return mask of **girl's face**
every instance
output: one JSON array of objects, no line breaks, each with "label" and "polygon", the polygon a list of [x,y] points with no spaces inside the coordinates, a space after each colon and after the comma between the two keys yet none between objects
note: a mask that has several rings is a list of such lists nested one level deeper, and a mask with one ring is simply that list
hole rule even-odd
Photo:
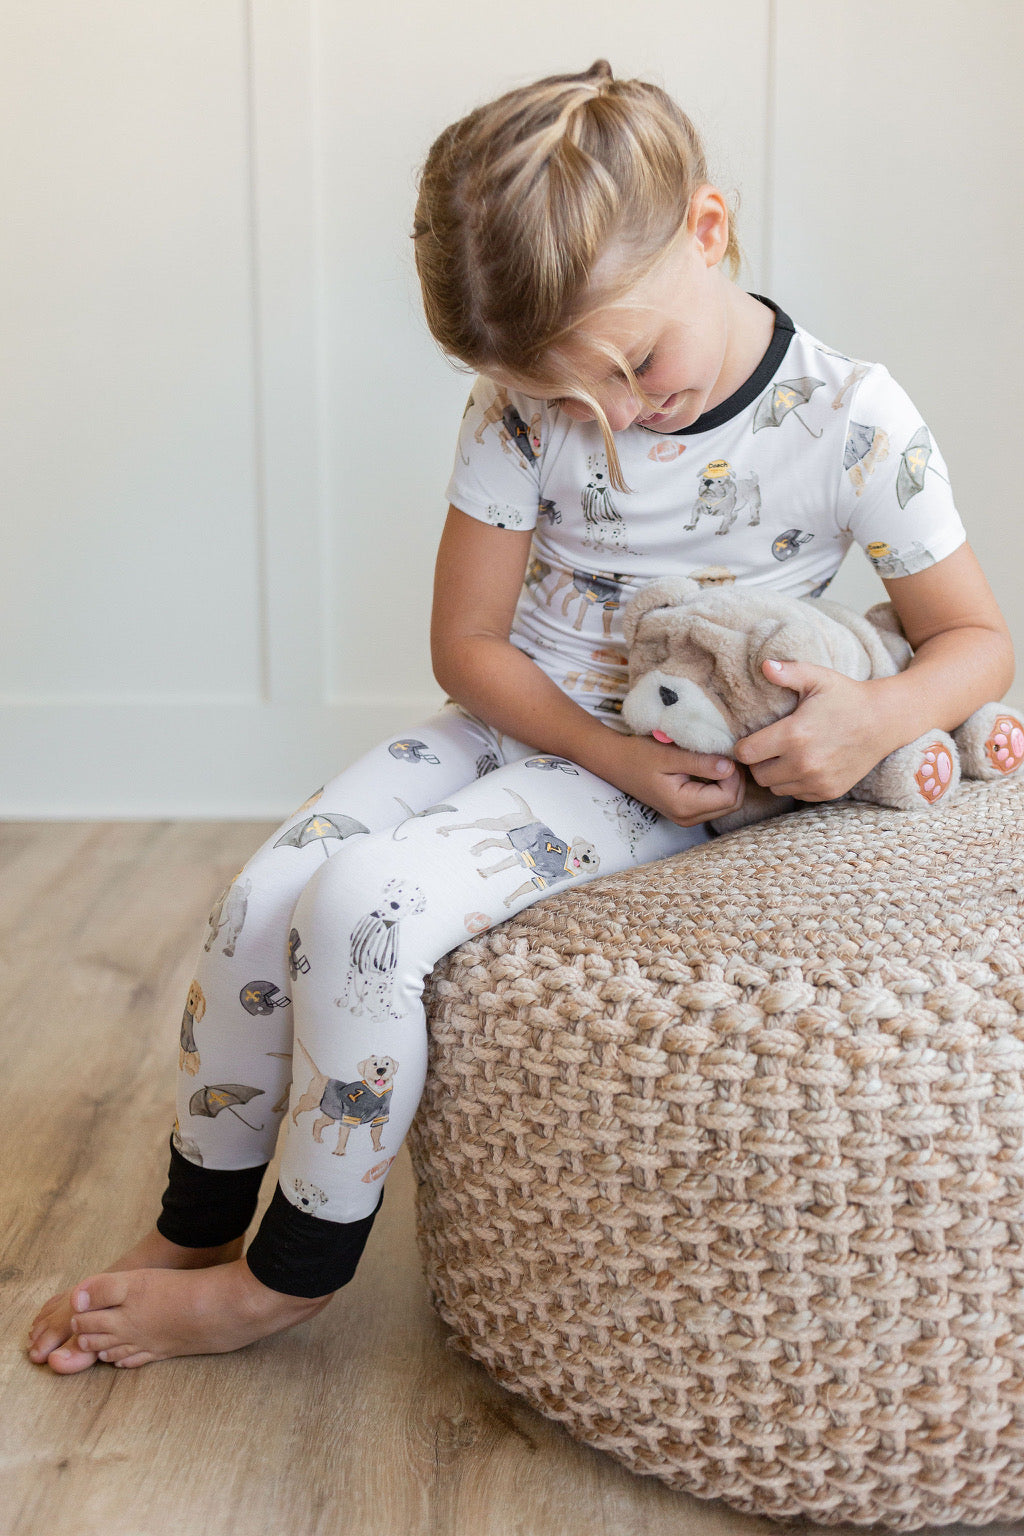
[{"label": "girl's face", "polygon": [[[705,411],[720,403],[736,388],[726,368],[734,286],[720,269],[725,223],[722,196],[707,188],[712,198],[703,218],[696,197],[685,229],[653,269],[615,302],[593,312],[580,327],[580,337],[563,348],[570,362],[589,383],[614,433],[637,423],[657,432],[672,432],[692,425]],[[627,378],[590,345],[587,339],[616,346],[627,359],[653,406],[634,395]],[[558,396],[558,407],[578,422],[593,420],[593,413],[586,403]],[[507,381],[534,398],[543,398],[551,392],[511,380]],[[627,258],[613,251],[604,259],[613,262]]]}]

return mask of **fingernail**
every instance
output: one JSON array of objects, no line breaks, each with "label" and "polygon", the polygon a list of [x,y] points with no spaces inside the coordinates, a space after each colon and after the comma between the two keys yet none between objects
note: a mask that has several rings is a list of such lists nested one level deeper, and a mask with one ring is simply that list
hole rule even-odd
[{"label": "fingernail", "polygon": [[767,665],[773,670],[777,672],[782,670],[783,666],[783,662],[772,659],[767,661]]},{"label": "fingernail", "polygon": [[79,1311],[85,1311],[89,1309],[90,1305],[90,1298],[88,1293],[84,1291],[80,1291],[73,1297],[72,1302],[75,1309]]},{"label": "fingernail", "polygon": [[733,764],[729,759],[720,758],[716,764],[716,771],[721,774],[726,775],[732,771]]}]

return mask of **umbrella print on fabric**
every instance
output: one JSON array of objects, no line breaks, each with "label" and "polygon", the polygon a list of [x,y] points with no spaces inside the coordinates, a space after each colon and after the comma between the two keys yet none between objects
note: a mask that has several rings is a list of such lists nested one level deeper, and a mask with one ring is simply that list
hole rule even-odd
[{"label": "umbrella print on fabric", "polygon": [[[274,847],[292,846],[300,849],[313,841],[320,841],[322,846],[328,839],[343,840],[353,835],[369,833],[369,829],[359,821],[346,815],[319,814],[311,817],[293,827],[275,842]],[[325,858],[331,857],[324,846]]]},{"label": "umbrella print on fabric", "polygon": [[262,1125],[254,1126],[236,1111],[234,1106],[248,1103],[252,1098],[263,1095],[264,1090],[234,1083],[227,1083],[207,1086],[197,1091],[190,1099],[189,1112],[192,1116],[214,1118],[223,1110],[227,1109],[250,1128],[259,1131],[263,1129]]},{"label": "umbrella print on fabric", "polygon": [[[927,428],[923,424],[910,441],[902,455],[897,480],[897,495],[901,508],[905,508],[908,502],[924,488],[924,481],[934,447]],[[950,482],[936,470],[932,469],[946,484]]]},{"label": "umbrella print on fabric", "polygon": [[754,432],[766,427],[777,427],[792,412],[812,437],[818,438],[822,437],[823,429],[814,432],[796,411],[797,406],[807,403],[816,389],[824,386],[824,381],[806,375],[796,379],[775,382],[759,403],[752,428]]},{"label": "umbrella print on fabric", "polygon": [[844,469],[848,471],[867,456],[875,440],[875,428],[872,426],[851,422],[845,447],[844,460]]}]

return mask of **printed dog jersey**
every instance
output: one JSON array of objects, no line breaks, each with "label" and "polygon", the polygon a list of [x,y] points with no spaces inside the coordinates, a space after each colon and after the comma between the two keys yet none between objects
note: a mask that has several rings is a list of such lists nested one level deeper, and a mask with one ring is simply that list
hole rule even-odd
[{"label": "printed dog jersey", "polygon": [[364,1080],[342,1084],[331,1079],[320,1103],[324,1113],[334,1119],[350,1125],[383,1124],[388,1120],[390,1099],[392,1088],[390,1084],[379,1093]]},{"label": "printed dog jersey", "polygon": [[950,555],[967,536],[954,504],[945,463],[918,410],[882,365],[858,361],[823,345],[765,298],[776,317],[773,338],[761,363],[740,389],[689,427],[669,435],[635,425],[615,435],[627,493],[611,487],[601,433],[595,422],[577,423],[552,404],[500,389],[483,376],[474,380],[447,494],[454,507],[494,526],[534,531],[531,556],[513,623],[511,640],[582,705],[614,726],[629,682],[620,612],[638,587],[668,575],[688,575],[702,584],[760,584],[798,597],[821,595],[853,542],[861,546],[883,579],[913,574]]},{"label": "printed dog jersey", "polygon": [[571,872],[570,847],[568,843],[560,839],[548,828],[536,822],[510,830],[506,835],[512,847],[518,853],[524,864],[531,872],[538,889],[544,889],[550,881],[563,879],[567,872]]}]

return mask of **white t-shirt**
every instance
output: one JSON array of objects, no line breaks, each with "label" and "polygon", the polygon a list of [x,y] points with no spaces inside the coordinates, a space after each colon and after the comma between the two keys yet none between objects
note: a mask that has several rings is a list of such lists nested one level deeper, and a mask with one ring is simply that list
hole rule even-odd
[{"label": "white t-shirt", "polygon": [[773,338],[758,368],[735,394],[682,431],[665,435],[636,425],[615,435],[627,493],[611,489],[601,433],[595,422],[576,423],[555,406],[501,389],[482,376],[473,382],[447,494],[452,505],[493,526],[535,531],[530,560],[510,639],[581,705],[615,726],[628,681],[620,610],[639,587],[666,575],[688,575],[702,583],[765,585],[795,596],[821,595],[853,542],[859,544],[885,579],[913,574],[951,554],[965,539],[941,454],[915,406],[883,366],[855,360],[824,346],[766,299],[776,315]]}]

